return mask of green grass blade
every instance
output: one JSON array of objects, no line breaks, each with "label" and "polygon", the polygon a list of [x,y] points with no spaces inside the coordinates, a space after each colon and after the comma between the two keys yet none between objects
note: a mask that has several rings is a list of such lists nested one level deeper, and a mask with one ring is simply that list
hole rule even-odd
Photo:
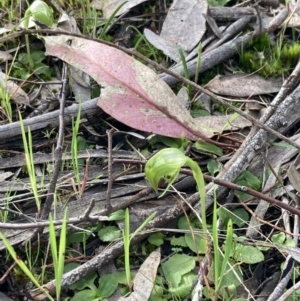
[{"label": "green grass blade", "polygon": [[125,270],[128,287],[130,287],[131,283],[130,264],[129,254],[130,242],[130,219],[129,212],[128,208],[126,208],[125,213],[125,220],[123,237],[124,247],[125,265]]},{"label": "green grass blade", "polygon": [[214,274],[215,284],[216,288],[218,286],[219,276],[220,256],[218,248],[219,248],[218,237],[217,215],[216,195],[215,188],[214,191],[214,199],[213,218],[213,236],[214,256]]},{"label": "green grass blade", "polygon": [[134,238],[138,233],[142,231],[145,226],[155,217],[156,213],[155,211],[154,213],[153,213],[138,227],[131,236],[130,239],[130,240]]},{"label": "green grass blade", "polygon": [[109,18],[105,24],[105,25],[101,31],[99,38],[99,39],[103,39],[105,35],[107,29],[111,23],[113,19],[117,13],[121,8],[121,7],[127,3],[127,1],[124,2],[116,8],[116,9],[113,13]]},{"label": "green grass blade", "polygon": [[57,297],[61,296],[60,295],[61,289],[61,280],[63,275],[64,267],[65,256],[66,244],[67,224],[67,210],[65,210],[63,220],[63,222],[60,235],[60,241],[57,267],[57,270],[55,270],[56,285],[56,289]]},{"label": "green grass blade", "polygon": [[204,233],[207,233],[206,211],[206,192],[204,178],[201,170],[199,166],[196,162],[191,159],[187,157],[187,159],[186,163],[192,170],[194,179],[196,180],[197,185],[200,196],[201,213],[202,225]]},{"label": "green grass blade", "polygon": [[11,245],[2,232],[0,230],[0,237],[2,240],[6,248],[14,260],[18,265],[21,269],[32,282],[42,291],[43,291],[49,300],[54,301],[54,300],[49,294],[38,282],[34,276],[23,261],[19,258]]},{"label": "green grass blade", "polygon": [[228,222],[227,228],[227,232],[225,246],[224,257],[222,262],[222,266],[220,274],[220,278],[218,282],[217,283],[216,292],[218,292],[222,282],[222,280],[226,271],[227,264],[230,256],[232,246],[233,236],[233,226],[231,218]]}]

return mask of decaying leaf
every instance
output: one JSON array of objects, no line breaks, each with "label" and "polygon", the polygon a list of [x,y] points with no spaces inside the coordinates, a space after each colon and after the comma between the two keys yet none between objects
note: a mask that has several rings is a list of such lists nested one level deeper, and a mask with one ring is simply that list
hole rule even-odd
[{"label": "decaying leaf", "polygon": [[[102,10],[104,18],[108,19],[116,10],[116,9],[126,1],[122,0],[108,0],[110,1],[104,0],[96,0],[92,1],[91,5],[97,9]],[[128,10],[133,7],[137,6],[137,5],[147,1],[148,0],[127,0],[126,3],[120,9],[117,13],[116,16],[120,15]]]},{"label": "decaying leaf", "polygon": [[229,96],[238,97],[248,97],[252,95],[258,95],[262,94],[275,93],[279,91],[282,85],[282,78],[272,78],[266,79],[258,75],[248,74],[234,74],[236,75],[222,76],[217,76],[211,81],[205,87],[215,93]]},{"label": "decaying leaf", "polygon": [[204,15],[206,15],[208,6],[206,0],[175,0],[170,8],[162,29],[160,36],[166,40],[174,44],[177,48],[181,47],[180,48],[188,52],[192,50],[198,44],[206,30],[205,24],[206,22]]},{"label": "decaying leaf", "polygon": [[178,138],[184,136],[189,139],[193,140],[206,139],[206,134],[211,132],[205,129],[201,129],[186,109],[180,102],[177,97],[168,85],[158,77],[156,73],[149,68],[123,52],[112,47],[96,42],[64,35],[60,36],[51,36],[45,37],[46,51],[46,55],[56,56],[87,73],[95,79],[102,87],[98,105],[107,113],[116,119],[133,128],[152,133]]},{"label": "decaying leaf", "polygon": [[228,114],[230,115],[211,116],[207,116],[195,118],[195,122],[199,122],[200,125],[205,126],[209,129],[210,129],[210,133],[207,133],[207,137],[211,138],[214,134],[212,133],[221,133],[225,131],[236,131],[240,129],[242,129],[246,127],[250,127],[252,124],[249,120],[241,116],[235,117],[235,114]]},{"label": "decaying leaf", "polygon": [[160,263],[160,258],[161,256],[159,248],[151,253],[141,266],[138,272],[135,277],[133,286],[134,292],[129,295],[131,296],[124,298],[126,297],[122,297],[117,301],[147,301],[149,298],[152,290],[154,286],[156,276],[158,267]]},{"label": "decaying leaf", "polygon": [[197,46],[206,30],[205,24],[206,22],[205,16],[207,13],[208,6],[206,0],[175,0],[170,8],[162,29],[160,36],[159,36],[147,29],[145,29],[144,33],[149,42],[157,48],[161,50],[168,56],[177,62],[181,60],[178,51],[179,48],[188,53]]},{"label": "decaying leaf", "polygon": [[[70,80],[70,84],[72,91],[74,94],[76,101],[81,102],[88,100],[89,100],[91,95],[90,78],[87,74],[78,69],[73,66],[70,66],[69,71]],[[58,22],[58,28],[67,31],[74,33],[81,33],[77,25],[76,21],[74,17],[70,17],[66,14],[62,14]]]},{"label": "decaying leaf", "polygon": [[10,99],[17,103],[22,104],[29,105],[30,103],[29,98],[27,94],[20,86],[16,84],[12,81],[7,79],[7,77],[0,69],[0,89],[1,89],[9,95]]},{"label": "decaying leaf", "polygon": [[0,51],[0,62],[6,62],[13,59],[13,57],[9,52],[5,51]]},{"label": "decaying leaf", "polygon": [[[164,54],[176,62],[178,62],[181,60],[180,55],[178,50],[178,46],[177,46],[165,39],[156,34],[152,31],[146,28],[144,30],[144,34],[147,40],[158,49],[162,50]],[[188,53],[184,52],[184,56],[188,55],[186,54]]]},{"label": "decaying leaf", "polygon": [[300,193],[300,175],[298,170],[297,169],[299,165],[300,159],[300,155],[298,155],[296,159],[292,162],[287,172],[287,174],[288,178],[292,185],[295,190],[297,190],[298,193]]}]

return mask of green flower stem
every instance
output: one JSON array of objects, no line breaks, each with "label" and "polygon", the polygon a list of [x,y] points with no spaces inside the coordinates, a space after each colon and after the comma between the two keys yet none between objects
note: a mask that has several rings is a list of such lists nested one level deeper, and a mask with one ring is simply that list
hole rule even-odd
[{"label": "green flower stem", "polygon": [[[31,57],[31,52],[30,50],[29,37],[27,33],[25,36],[26,47],[27,53],[29,64],[30,69],[32,70],[34,67],[34,63]],[[31,13],[31,12],[28,8],[25,13],[24,24],[25,29],[28,29],[29,25],[29,21]]]},{"label": "green flower stem", "polygon": [[186,163],[191,169],[193,173],[193,176],[196,181],[198,189],[200,196],[201,214],[203,230],[205,234],[207,232],[206,213],[206,193],[205,184],[202,172],[198,164],[194,161],[188,157],[186,157]]}]

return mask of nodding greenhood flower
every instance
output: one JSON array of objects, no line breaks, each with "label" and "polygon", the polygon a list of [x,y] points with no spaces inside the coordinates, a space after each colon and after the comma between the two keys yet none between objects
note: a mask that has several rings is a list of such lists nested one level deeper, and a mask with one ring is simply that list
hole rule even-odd
[{"label": "nodding greenhood flower", "polygon": [[[29,20],[31,16],[35,21],[37,21],[47,26],[51,26],[53,23],[53,16],[52,11],[48,5],[44,2],[40,0],[35,0],[29,7],[26,11],[25,14],[23,24],[25,29],[28,29],[29,25]],[[30,51],[29,39],[27,34],[26,33],[25,37],[27,53],[29,61],[29,66],[32,70],[34,67],[34,62],[31,56]]]},{"label": "nodding greenhood flower", "polygon": [[168,183],[168,186],[160,197],[163,196],[175,180],[179,173],[181,168],[185,165],[189,166],[193,172],[193,176],[196,181],[200,195],[201,203],[201,213],[203,226],[203,230],[207,231],[206,222],[206,214],[205,212],[206,208],[205,204],[206,198],[205,185],[203,175],[201,170],[197,163],[188,157],[183,154],[179,149],[175,148],[167,148],[160,151],[153,156],[148,161],[145,166],[145,174],[146,178],[150,184],[157,193],[158,189],[158,185],[161,178],[165,179]]},{"label": "nodding greenhood flower", "polygon": [[48,5],[43,1],[39,0],[35,0],[30,6],[27,10],[25,14],[25,17],[30,17],[30,16],[35,20],[47,26],[52,26],[53,22],[53,16],[52,11]]},{"label": "nodding greenhood flower", "polygon": [[158,186],[160,179],[164,178],[169,184],[168,185],[164,192],[161,196],[163,196],[170,186],[174,182],[177,177],[182,166],[186,165],[187,158],[179,149],[173,148],[167,148],[160,151],[150,158],[146,164],[145,169],[145,174],[148,181],[156,192],[158,191]]},{"label": "nodding greenhood flower", "polygon": [[29,9],[34,20],[38,21],[46,25],[47,26],[52,26],[53,22],[53,16],[52,11],[48,5],[43,1],[39,0],[35,0],[30,6]]}]

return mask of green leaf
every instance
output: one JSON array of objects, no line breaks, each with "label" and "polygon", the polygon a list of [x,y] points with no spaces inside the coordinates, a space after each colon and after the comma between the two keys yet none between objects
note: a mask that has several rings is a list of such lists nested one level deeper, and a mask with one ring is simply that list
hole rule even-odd
[{"label": "green leaf", "polygon": [[165,235],[163,233],[159,232],[158,233],[154,233],[149,236],[147,240],[148,240],[149,243],[155,245],[155,246],[159,246],[163,244],[164,243],[164,239]]},{"label": "green leaf", "polygon": [[181,281],[177,288],[172,288],[174,287],[169,288],[169,292],[176,296],[180,298],[184,298],[190,293],[191,287],[194,281],[197,277],[198,276],[194,274],[196,273],[191,272],[184,275],[183,276]]},{"label": "green leaf", "polygon": [[199,234],[195,234],[194,232],[194,239],[193,236],[191,233],[186,233],[185,236],[185,240],[189,248],[194,252],[198,254],[206,254],[207,250],[207,245],[206,240],[202,238]]},{"label": "green leaf", "polygon": [[198,218],[194,217],[193,216],[189,217],[189,222],[185,216],[183,216],[178,220],[177,227],[180,229],[184,230],[188,230],[190,229],[189,224],[190,224],[192,228],[197,229],[202,229],[202,225]]},{"label": "green leaf", "polygon": [[90,291],[92,291],[96,292],[97,290],[96,286],[95,286],[94,282],[97,277],[97,274],[94,272],[84,277],[78,281],[69,286],[70,289],[73,290],[82,290],[86,288],[90,288]]},{"label": "green leaf", "polygon": [[292,238],[288,237],[285,242],[284,245],[290,247],[296,247],[296,243],[295,242]]},{"label": "green leaf", "polygon": [[85,138],[81,136],[77,136],[76,140],[77,142],[77,150],[79,151],[88,149],[87,143]]},{"label": "green leaf", "polygon": [[[258,191],[259,190],[261,185],[261,181],[249,171],[245,171],[240,174],[240,175],[235,181],[234,183],[238,184],[236,185],[245,186],[251,188]],[[237,190],[235,190],[235,194],[240,200],[241,201],[246,201],[253,197],[244,192]]]},{"label": "green leaf", "polygon": [[192,147],[198,150],[214,154],[219,156],[223,156],[223,154],[222,150],[218,147],[210,143],[202,141],[198,141],[194,143]]},{"label": "green leaf", "polygon": [[286,237],[285,233],[281,232],[280,233],[272,235],[271,240],[274,243],[283,245],[286,238]]},{"label": "green leaf", "polygon": [[[42,63],[43,60],[47,58],[46,57],[43,51],[35,51],[31,53],[31,57],[33,60],[35,64]],[[27,56],[27,52],[25,55]],[[47,66],[48,68],[50,67],[48,66]],[[27,60],[28,62],[28,59]]]},{"label": "green leaf", "polygon": [[210,7],[221,7],[225,6],[229,1],[230,3],[230,0],[208,0],[208,3]]},{"label": "green leaf", "polygon": [[272,235],[271,240],[272,242],[276,244],[285,246],[290,247],[294,247],[296,246],[294,240],[288,237],[286,237],[286,234],[281,232],[280,233]]},{"label": "green leaf", "polygon": [[241,244],[236,244],[236,247],[233,256],[234,260],[236,260],[236,261],[248,264],[253,264],[261,262],[264,260],[264,255],[258,248],[251,246],[245,246]]},{"label": "green leaf", "polygon": [[14,249],[10,243],[1,231],[0,232],[0,237],[6,249],[14,260],[15,262],[28,278],[47,296],[49,300],[54,301],[54,300],[44,288],[40,285],[35,277],[32,273],[31,271],[26,265],[23,260],[19,258],[14,250]]},{"label": "green leaf", "polygon": [[187,244],[185,238],[183,236],[179,237],[178,238],[173,236],[170,241],[170,243],[172,246],[176,246],[187,247]]},{"label": "green leaf", "polygon": [[169,300],[164,297],[164,289],[163,287],[159,285],[155,285],[152,291],[148,301],[167,301]]},{"label": "green leaf", "polygon": [[120,229],[119,229],[115,226],[108,226],[99,230],[98,235],[101,240],[105,242],[111,242],[121,237],[121,233]]},{"label": "green leaf", "polygon": [[66,264],[64,267],[64,273],[66,273],[78,267],[79,266],[81,265],[78,263],[73,262]]},{"label": "green leaf", "polygon": [[87,300],[92,301],[97,300],[101,300],[101,297],[97,295],[97,293],[96,291],[88,290],[84,290],[75,294],[75,296],[70,300],[73,301],[80,301]]},{"label": "green leaf", "polygon": [[89,238],[91,234],[86,232],[76,232],[74,233],[73,233],[67,236],[67,244],[75,243],[79,243],[86,242],[88,238]]},{"label": "green leaf", "polygon": [[182,140],[178,138],[174,138],[162,136],[161,135],[160,139],[162,143],[171,148],[181,148],[182,144]]},{"label": "green leaf", "polygon": [[170,286],[174,288],[178,286],[184,274],[188,273],[189,272],[194,269],[195,265],[195,260],[194,258],[184,254],[176,254],[172,256],[166,261],[167,262],[162,263],[162,269],[168,283],[169,281],[170,285]]},{"label": "green leaf", "polygon": [[[243,282],[243,278],[241,270],[239,266],[234,261],[230,260],[229,260],[226,266],[224,276],[220,285],[218,286],[221,288],[232,286],[232,285],[236,287],[241,283]],[[213,262],[209,273],[208,276],[209,279],[214,282],[216,281],[213,274],[212,274],[215,268],[214,266],[214,262]],[[221,292],[225,301],[229,299],[227,294],[225,290],[221,289]],[[223,263],[223,258],[220,258],[220,263],[218,267],[219,273],[220,275],[222,267]]]},{"label": "green leaf", "polygon": [[227,224],[230,219],[231,219],[233,224],[237,225],[238,227],[242,227],[249,219],[249,215],[245,209],[243,208],[239,208],[232,211],[232,212],[227,209],[223,207],[220,207],[217,209],[217,213],[218,215],[225,225]]},{"label": "green leaf", "polygon": [[222,167],[222,165],[216,160],[210,160],[207,165],[207,168],[211,176],[212,176],[216,175],[214,174],[220,171]]},{"label": "green leaf", "polygon": [[285,142],[274,142],[270,143],[271,145],[276,146],[277,146],[290,149],[296,149],[295,147]]},{"label": "green leaf", "polygon": [[[129,284],[127,283],[126,272],[124,271],[120,272],[118,272],[114,274],[114,276],[117,282],[121,284],[125,285]],[[133,280],[134,276],[131,272],[131,280],[132,278]]]},{"label": "green leaf", "polygon": [[119,210],[118,210],[112,213],[108,216],[108,220],[111,221],[115,221],[124,220],[125,216],[125,211],[121,209]]},{"label": "green leaf", "polygon": [[112,295],[116,290],[118,286],[118,283],[114,275],[108,274],[103,276],[102,276],[99,281],[99,285],[98,289],[99,293],[102,298],[106,298]]},{"label": "green leaf", "polygon": [[198,108],[194,109],[192,109],[191,112],[191,116],[194,118],[206,116],[210,116],[210,113],[206,110]]},{"label": "green leaf", "polygon": [[238,177],[235,182],[237,184],[239,184],[240,181],[246,181],[248,183],[247,186],[255,190],[259,190],[261,186],[261,181],[255,176],[250,172],[248,171],[243,171]]}]

